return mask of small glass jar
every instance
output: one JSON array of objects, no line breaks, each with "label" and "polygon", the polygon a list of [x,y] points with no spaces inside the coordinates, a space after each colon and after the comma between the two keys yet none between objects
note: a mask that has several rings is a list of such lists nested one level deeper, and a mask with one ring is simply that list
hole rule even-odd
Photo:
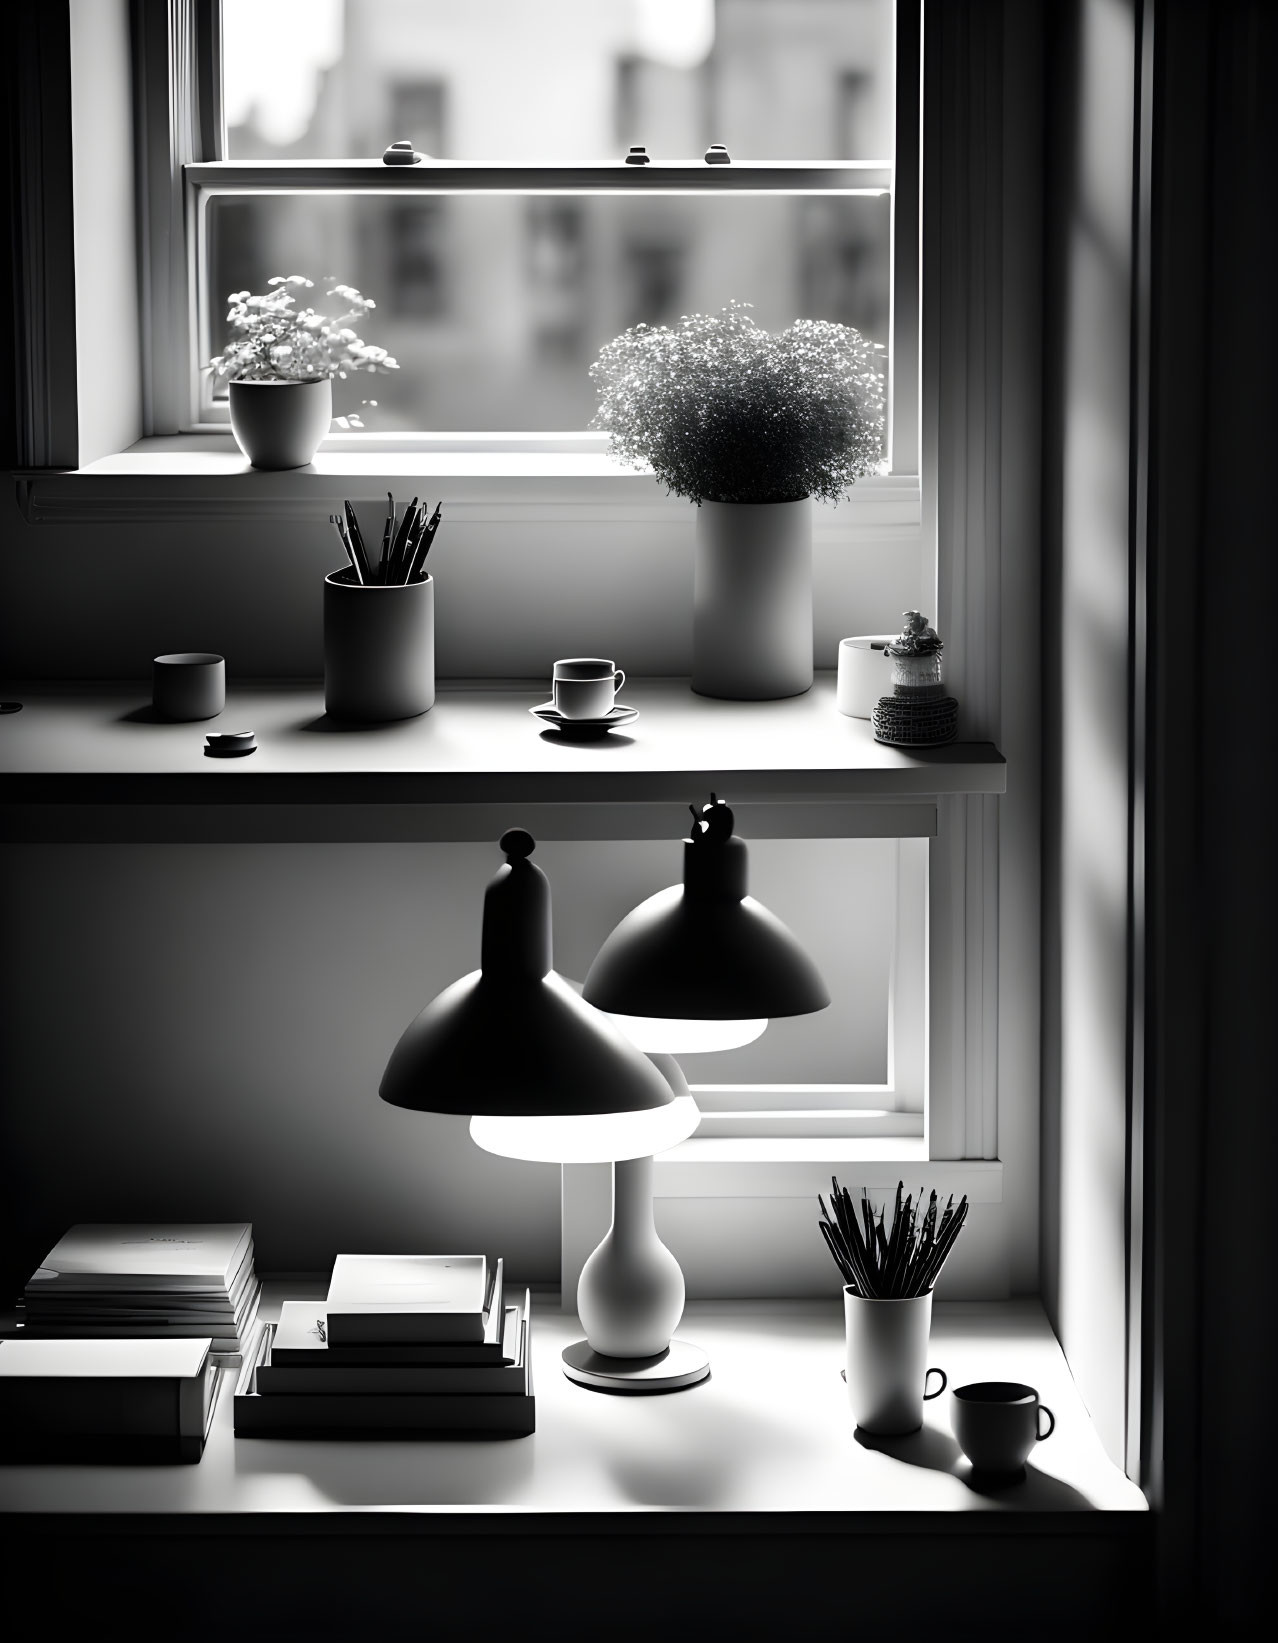
[{"label": "small glass jar", "polygon": [[943,694],[942,671],[942,652],[938,649],[931,652],[890,656],[893,690],[894,696],[918,699],[938,698]]}]

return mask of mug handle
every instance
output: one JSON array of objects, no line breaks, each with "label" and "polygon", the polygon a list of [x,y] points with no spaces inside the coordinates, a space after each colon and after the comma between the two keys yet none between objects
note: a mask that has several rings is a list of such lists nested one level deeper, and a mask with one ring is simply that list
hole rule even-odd
[{"label": "mug handle", "polygon": [[[926,1402],[940,1395],[946,1388],[948,1383],[946,1373],[938,1367],[929,1367],[925,1373],[925,1387],[923,1397]],[[927,1392],[927,1377],[933,1374],[940,1376],[940,1385],[932,1392]]]},{"label": "mug handle", "polygon": [[[1036,1415],[1036,1431],[1037,1441],[1042,1441],[1051,1436],[1055,1429],[1056,1423],[1054,1413],[1046,1406],[1039,1403]],[[1044,1414],[1048,1417],[1049,1424],[1046,1432],[1038,1430],[1039,1423],[1038,1416]]]},{"label": "mug handle", "polygon": [[614,673],[614,687],[615,691],[619,692],[625,682],[626,676],[624,670],[617,668]]}]

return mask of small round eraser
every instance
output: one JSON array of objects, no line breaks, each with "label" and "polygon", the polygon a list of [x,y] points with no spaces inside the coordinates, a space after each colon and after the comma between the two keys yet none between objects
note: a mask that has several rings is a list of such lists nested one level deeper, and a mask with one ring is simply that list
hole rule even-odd
[{"label": "small round eraser", "polygon": [[255,732],[251,731],[212,733],[206,736],[206,754],[210,756],[239,756],[256,751]]}]

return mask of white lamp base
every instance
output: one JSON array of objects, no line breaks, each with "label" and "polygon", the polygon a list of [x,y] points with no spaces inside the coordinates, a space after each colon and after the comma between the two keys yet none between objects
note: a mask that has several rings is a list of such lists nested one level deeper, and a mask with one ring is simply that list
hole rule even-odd
[{"label": "white lamp base", "polygon": [[562,1362],[566,1376],[578,1384],[597,1390],[631,1394],[662,1393],[681,1389],[704,1380],[710,1373],[709,1356],[700,1348],[677,1338],[672,1338],[666,1350],[652,1357],[640,1358],[611,1357],[594,1351],[585,1339],[574,1342],[562,1352]]}]

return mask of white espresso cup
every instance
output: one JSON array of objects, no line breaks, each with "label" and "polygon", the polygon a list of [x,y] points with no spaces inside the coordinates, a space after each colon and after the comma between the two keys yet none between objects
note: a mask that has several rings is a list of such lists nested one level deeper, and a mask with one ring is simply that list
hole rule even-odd
[{"label": "white espresso cup", "polygon": [[611,659],[577,657],[560,659],[553,664],[552,695],[555,708],[564,718],[576,720],[601,719],[611,711],[615,704],[615,697],[625,680],[625,672],[615,667]]}]

